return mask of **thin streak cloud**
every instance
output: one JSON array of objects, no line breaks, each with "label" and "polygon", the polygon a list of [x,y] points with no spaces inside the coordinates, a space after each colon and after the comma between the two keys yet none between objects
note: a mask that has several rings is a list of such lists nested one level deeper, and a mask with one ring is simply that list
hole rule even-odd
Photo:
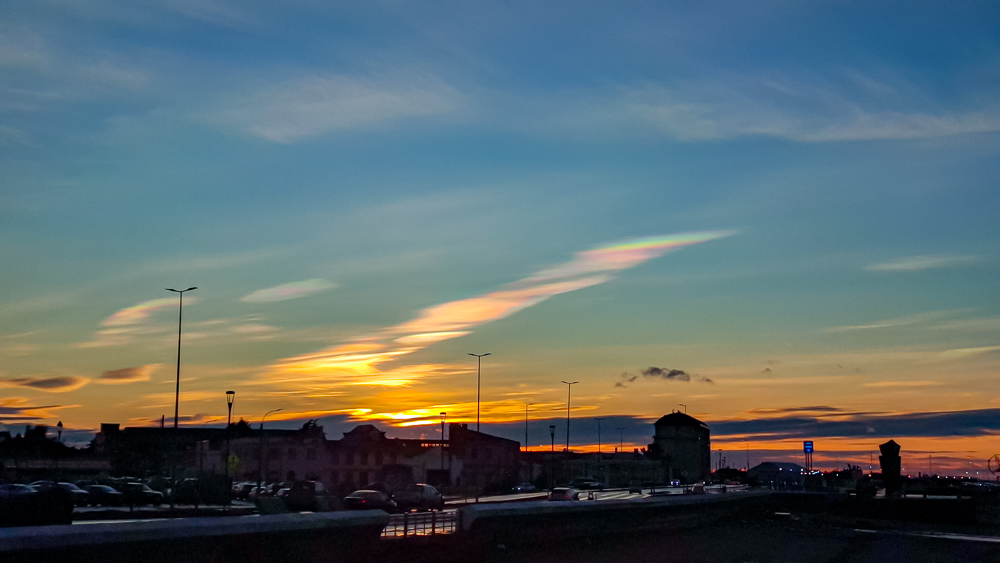
[{"label": "thin streak cloud", "polygon": [[277,302],[305,297],[320,292],[336,288],[338,286],[324,279],[310,279],[302,281],[288,283],[268,288],[257,290],[241,298],[242,302],[257,303]]},{"label": "thin streak cloud", "polygon": [[435,342],[466,335],[477,326],[502,319],[554,296],[607,282],[613,278],[611,272],[627,269],[679,248],[728,236],[734,233],[726,231],[714,231],[634,239],[578,253],[573,260],[512,283],[499,290],[473,297],[444,303],[424,309],[415,319],[384,329],[375,335],[362,338],[312,354],[289,358],[273,365],[276,375],[292,373],[330,377],[336,373],[368,376],[377,371],[377,365],[424,348]]},{"label": "thin streak cloud", "polygon": [[978,256],[921,255],[912,257],[903,258],[883,263],[875,264],[866,267],[867,271],[890,272],[910,272],[923,270],[965,266],[983,259]]}]

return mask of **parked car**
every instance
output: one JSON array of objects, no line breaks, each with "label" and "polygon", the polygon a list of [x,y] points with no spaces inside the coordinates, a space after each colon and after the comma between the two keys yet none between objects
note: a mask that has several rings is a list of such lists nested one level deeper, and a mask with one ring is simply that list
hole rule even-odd
[{"label": "parked car", "polygon": [[412,484],[406,486],[400,490],[395,490],[392,497],[399,509],[404,511],[413,509],[420,510],[429,510],[433,509],[442,510],[444,507],[444,502],[441,493],[433,486],[426,484]]},{"label": "parked car", "polygon": [[580,493],[576,489],[569,487],[556,487],[548,494],[548,500],[553,501],[578,501]]},{"label": "parked car", "polygon": [[109,486],[105,485],[95,485],[97,484],[84,487],[86,491],[90,494],[90,503],[95,506],[97,505],[106,506],[122,506],[124,503],[124,494]]},{"label": "parked car", "polygon": [[159,505],[163,504],[164,500],[164,493],[154,490],[144,483],[131,482],[125,484],[122,491],[124,495],[125,502],[130,505],[142,505],[146,504]]},{"label": "parked car", "polygon": [[256,485],[256,483],[250,482],[235,483],[232,488],[232,497],[241,500],[247,500],[250,492]]},{"label": "parked car", "polygon": [[73,508],[73,502],[69,493],[60,487],[47,484],[41,484],[37,487],[20,484],[9,483],[0,485],[0,526],[13,526],[67,524],[71,523]]},{"label": "parked car", "polygon": [[641,481],[637,480],[633,480],[629,482],[628,489],[629,494],[641,494],[643,489]]},{"label": "parked car", "polygon": [[535,492],[537,489],[533,484],[529,483],[523,483],[513,488],[513,493],[526,493]]},{"label": "parked car", "polygon": [[70,493],[75,506],[88,506],[91,502],[91,498],[89,493],[72,483],[66,482],[58,482],[57,486]]},{"label": "parked car", "polygon": [[247,495],[247,499],[252,502],[256,501],[259,498],[269,496],[265,487],[261,486],[254,486]]},{"label": "parked car", "polygon": [[580,490],[603,490],[603,484],[595,479],[589,478],[578,478],[573,480],[571,487]]},{"label": "parked car", "polygon": [[282,498],[283,498],[287,507],[293,511],[311,511],[315,512],[331,510],[332,506],[326,490],[322,483],[315,481],[296,481],[287,489],[281,489],[286,492]]},{"label": "parked car", "polygon": [[344,506],[349,510],[367,510],[380,509],[390,513],[395,512],[397,508],[397,504],[386,494],[380,491],[370,490],[357,490],[348,495],[344,499]]}]

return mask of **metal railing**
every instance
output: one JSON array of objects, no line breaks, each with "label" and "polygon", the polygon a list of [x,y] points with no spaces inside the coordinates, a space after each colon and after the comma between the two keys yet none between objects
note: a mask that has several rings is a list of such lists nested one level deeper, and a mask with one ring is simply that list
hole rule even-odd
[{"label": "metal railing", "polygon": [[457,526],[458,515],[457,511],[433,511],[421,513],[414,513],[408,512],[390,515],[390,522],[383,530],[381,538],[401,538],[422,536],[430,536],[455,533]]}]

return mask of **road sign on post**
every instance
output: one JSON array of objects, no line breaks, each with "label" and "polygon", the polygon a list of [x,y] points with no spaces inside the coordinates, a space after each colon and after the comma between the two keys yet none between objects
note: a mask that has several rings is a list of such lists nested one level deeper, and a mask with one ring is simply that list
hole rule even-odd
[{"label": "road sign on post", "polygon": [[803,441],[803,447],[805,456],[805,460],[806,470],[812,472],[812,460],[814,448],[813,441]]}]

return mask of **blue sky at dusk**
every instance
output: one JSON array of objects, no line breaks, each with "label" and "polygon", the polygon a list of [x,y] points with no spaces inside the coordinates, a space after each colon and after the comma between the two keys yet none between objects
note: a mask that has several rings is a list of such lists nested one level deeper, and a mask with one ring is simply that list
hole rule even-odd
[{"label": "blue sky at dusk", "polygon": [[396,435],[432,434],[440,411],[457,421],[475,421],[475,365],[467,352],[492,352],[483,362],[483,418],[489,430],[522,440],[525,403],[538,425],[533,447],[546,442],[549,419],[562,420],[570,377],[579,448],[596,443],[593,416],[619,417],[637,448],[650,440],[644,425],[682,405],[713,427],[715,445],[751,443],[755,451],[792,452],[807,434],[843,461],[892,436],[907,449],[964,466],[996,453],[991,439],[1000,429],[1000,157],[1000,10],[995,3],[670,2],[257,2],[169,0],[145,2],[43,0],[0,4],[0,422],[12,426],[60,421],[83,437],[104,422],[144,425],[172,415],[177,323],[176,296],[163,289],[199,286],[185,298],[181,414],[187,425],[225,422],[224,390],[237,390],[236,414],[253,420],[278,407],[277,425],[325,419],[328,432],[371,421]]}]

